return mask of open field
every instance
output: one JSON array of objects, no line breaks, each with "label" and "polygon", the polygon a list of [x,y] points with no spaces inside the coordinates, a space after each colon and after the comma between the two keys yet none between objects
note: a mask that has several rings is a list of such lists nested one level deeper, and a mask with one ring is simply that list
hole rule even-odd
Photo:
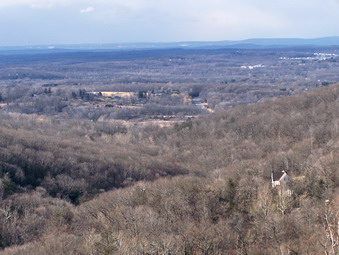
[{"label": "open field", "polygon": [[130,98],[136,96],[135,93],[131,92],[115,92],[105,91],[102,91],[98,92],[88,92],[89,94],[93,94],[98,96],[99,95],[101,94],[101,96],[106,97],[115,97]]}]

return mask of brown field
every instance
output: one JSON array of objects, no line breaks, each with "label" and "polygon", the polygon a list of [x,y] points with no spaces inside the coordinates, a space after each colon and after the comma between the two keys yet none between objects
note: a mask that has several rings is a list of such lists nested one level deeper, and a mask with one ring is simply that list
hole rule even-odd
[{"label": "brown field", "polygon": [[[118,96],[123,98],[127,98],[135,96],[136,93],[132,92],[115,92],[105,91],[101,91],[102,96],[107,97],[113,97]],[[101,92],[88,92],[91,94],[97,95]]]}]

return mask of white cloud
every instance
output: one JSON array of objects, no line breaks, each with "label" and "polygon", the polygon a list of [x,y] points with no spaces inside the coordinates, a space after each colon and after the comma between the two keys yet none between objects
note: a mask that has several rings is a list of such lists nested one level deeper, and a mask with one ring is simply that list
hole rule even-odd
[{"label": "white cloud", "polygon": [[90,13],[94,11],[94,8],[92,7],[88,7],[84,9],[82,9],[81,8],[80,13]]}]

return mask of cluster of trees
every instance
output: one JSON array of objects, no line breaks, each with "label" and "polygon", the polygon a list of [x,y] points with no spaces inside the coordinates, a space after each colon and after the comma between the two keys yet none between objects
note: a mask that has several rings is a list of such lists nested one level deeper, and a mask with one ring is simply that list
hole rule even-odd
[{"label": "cluster of trees", "polygon": [[[102,122],[59,120],[33,115],[25,117],[13,114],[2,114],[0,122],[0,173],[1,177],[0,194],[0,247],[5,248],[1,253],[5,255],[56,254],[225,254],[325,254],[338,255],[338,213],[339,198],[338,145],[338,85],[332,85],[297,96],[240,107],[180,123],[170,128],[160,128],[156,126],[125,126],[116,122]],[[292,196],[281,196],[277,190],[271,188],[270,177],[271,171],[287,171],[292,179],[288,186],[292,191]]]},{"label": "cluster of trees", "polygon": [[[152,180],[160,176],[174,175],[187,173],[188,171],[174,163],[162,162],[157,153],[150,149],[143,149],[138,145],[128,144],[127,141],[137,139],[133,137],[129,138],[133,134],[127,133],[126,127],[118,123],[99,123],[92,125],[86,121],[75,123],[65,123],[58,125],[47,119],[36,116],[33,120],[20,120],[20,124],[9,120],[1,120],[0,143],[1,147],[0,158],[0,177],[6,177],[6,187],[2,193],[4,198],[16,192],[31,190],[41,186],[46,189],[49,195],[67,200],[76,204],[91,197],[99,192],[125,186],[132,182],[140,180]],[[138,136],[137,130],[133,136]],[[119,140],[112,143],[115,139]]]},{"label": "cluster of trees", "polygon": [[[135,108],[106,107],[97,105],[104,99],[90,93],[85,89],[81,89],[73,90],[47,87],[31,88],[23,86],[14,86],[0,89],[0,102],[5,102],[6,106],[2,111],[30,114],[40,114],[70,118],[88,119],[96,121],[100,118],[107,119],[118,119],[127,120],[135,118],[149,118],[155,116],[161,116],[168,115],[180,117],[187,115],[196,115],[204,113],[204,110],[194,106],[185,104],[181,98],[166,95],[145,100],[141,105],[137,98],[125,99],[120,99],[122,105],[132,105],[138,102],[139,106]],[[106,104],[110,105],[108,100]]]}]

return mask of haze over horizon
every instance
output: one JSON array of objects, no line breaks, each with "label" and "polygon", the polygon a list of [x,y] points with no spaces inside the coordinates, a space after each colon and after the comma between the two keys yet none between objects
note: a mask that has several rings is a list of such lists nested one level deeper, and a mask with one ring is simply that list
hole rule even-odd
[{"label": "haze over horizon", "polygon": [[339,27],[339,0],[314,0],[310,1],[302,0],[273,1],[265,0],[212,0],[208,1],[176,0],[168,1],[158,0],[87,0],[83,1],[77,0],[0,0],[0,34],[0,46],[12,46],[62,44],[96,44],[119,43],[154,42],[207,41],[240,40],[252,38],[314,38],[334,36],[338,35]]}]

